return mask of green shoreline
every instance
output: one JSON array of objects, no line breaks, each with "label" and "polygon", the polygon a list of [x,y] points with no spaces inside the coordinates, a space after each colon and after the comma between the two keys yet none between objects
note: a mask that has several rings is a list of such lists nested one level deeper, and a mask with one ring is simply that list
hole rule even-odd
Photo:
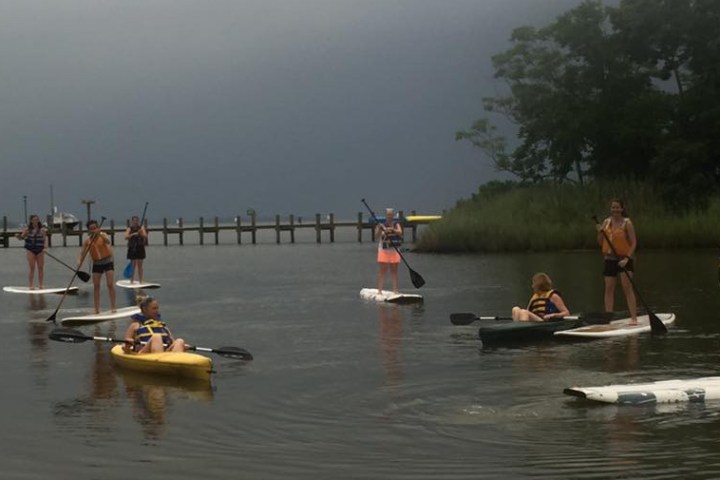
[{"label": "green shoreline", "polygon": [[716,248],[720,245],[720,196],[711,197],[707,210],[680,213],[669,211],[649,184],[637,182],[595,183],[589,185],[565,184],[521,185],[510,182],[492,182],[482,186],[471,199],[458,201],[456,207],[445,213],[443,219],[430,225],[423,231],[414,247],[415,251],[443,253],[478,252],[538,252],[598,249],[596,231],[591,217],[596,214],[600,220],[608,216],[610,200],[614,198],[622,199],[636,228],[639,249]]}]

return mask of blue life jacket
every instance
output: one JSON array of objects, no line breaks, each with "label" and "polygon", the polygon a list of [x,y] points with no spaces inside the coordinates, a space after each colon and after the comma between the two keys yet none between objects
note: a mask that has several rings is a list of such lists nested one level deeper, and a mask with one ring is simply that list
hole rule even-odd
[{"label": "blue life jacket", "polygon": [[149,341],[153,335],[160,334],[162,337],[162,341],[165,348],[169,347],[173,341],[169,331],[164,322],[151,318],[145,318],[140,327],[135,332],[135,341],[137,344],[144,345]]},{"label": "blue life jacket", "polygon": [[37,230],[28,230],[28,235],[25,239],[24,248],[33,252],[37,253],[44,249],[44,242],[42,228],[38,228]]}]

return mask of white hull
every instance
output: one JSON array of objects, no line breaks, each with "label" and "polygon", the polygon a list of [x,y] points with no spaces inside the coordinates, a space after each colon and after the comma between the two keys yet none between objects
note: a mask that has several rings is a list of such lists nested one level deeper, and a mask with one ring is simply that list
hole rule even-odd
[{"label": "white hull", "polygon": [[701,402],[720,399],[720,377],[703,377],[694,379],[662,381],[640,384],[613,385],[594,387],[571,387],[564,390],[565,394],[604,403],[635,405],[662,403]]},{"label": "white hull", "polygon": [[[607,324],[595,325],[590,325],[573,329],[560,331],[553,333],[557,336],[588,338],[603,338],[634,335],[651,331],[648,315],[640,315],[637,319],[638,321],[636,325],[630,325],[630,318],[626,318],[613,321]],[[656,316],[667,326],[675,322],[675,314],[669,313],[660,313]]]}]

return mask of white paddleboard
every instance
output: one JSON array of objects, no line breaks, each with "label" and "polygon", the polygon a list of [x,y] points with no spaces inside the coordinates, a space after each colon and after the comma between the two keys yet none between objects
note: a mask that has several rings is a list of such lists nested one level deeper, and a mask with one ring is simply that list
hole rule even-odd
[{"label": "white paddleboard", "polygon": [[670,380],[639,384],[614,385],[594,387],[571,387],[564,390],[565,394],[599,402],[621,404],[630,404],[634,405],[662,403],[697,402],[720,399],[720,376],[681,380]]},{"label": "white paddleboard", "polygon": [[[637,318],[637,325],[630,325],[630,318],[626,318],[609,322],[608,324],[590,325],[568,330],[554,332],[555,336],[577,337],[584,338],[604,338],[621,336],[634,335],[651,331],[648,315],[639,315]],[[658,313],[657,316],[666,326],[672,324],[675,320],[675,314],[669,313]]]},{"label": "white paddleboard", "polygon": [[[54,288],[32,289],[28,287],[12,286],[3,287],[3,291],[11,293],[34,294],[62,294],[66,292],[66,288]],[[74,294],[78,293],[79,287],[73,286],[68,288],[67,289],[67,294]]]},{"label": "white paddleboard", "polygon": [[360,292],[361,298],[380,302],[397,303],[401,304],[412,303],[419,303],[423,302],[423,296],[418,294],[394,293],[388,290],[383,290],[380,294],[377,289],[369,288],[363,288]]},{"label": "white paddleboard", "polygon": [[131,306],[118,309],[114,312],[108,311],[101,312],[98,314],[91,314],[79,316],[68,317],[61,320],[61,324],[64,326],[79,326],[92,324],[115,319],[129,317],[140,312],[140,308],[135,306]]},{"label": "white paddleboard", "polygon": [[131,283],[130,280],[120,280],[116,282],[116,285],[123,288],[134,289],[156,289],[161,287],[161,285],[157,283],[147,282],[137,282]]}]

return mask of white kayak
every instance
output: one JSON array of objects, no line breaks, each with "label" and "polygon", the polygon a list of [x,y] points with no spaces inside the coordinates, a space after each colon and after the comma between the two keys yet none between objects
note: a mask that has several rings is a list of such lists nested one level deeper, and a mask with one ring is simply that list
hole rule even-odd
[{"label": "white kayak", "polygon": [[156,289],[161,287],[161,285],[157,283],[149,282],[132,282],[129,280],[120,280],[116,282],[117,287],[132,289]]},{"label": "white kayak", "polygon": [[703,402],[707,400],[720,400],[720,376],[680,380],[670,380],[639,384],[613,385],[594,387],[572,387],[564,389],[565,394],[594,401],[606,403],[633,405],[664,403],[695,402]]},{"label": "white kayak", "polygon": [[92,314],[63,318],[60,323],[64,326],[79,326],[92,324],[115,319],[129,317],[140,312],[140,308],[135,306],[131,306],[118,309],[114,312],[110,311],[105,311],[98,314]]},{"label": "white kayak", "polygon": [[79,289],[78,287],[74,286],[67,288],[59,287],[61,288],[54,288],[32,289],[28,287],[14,286],[7,286],[3,287],[3,291],[10,293],[33,294],[62,294],[66,292],[66,290],[68,294],[74,294],[78,293]]},{"label": "white kayak", "polygon": [[397,293],[387,290],[380,292],[376,289],[372,288],[363,288],[360,292],[360,298],[382,302],[403,304],[410,303],[419,303],[423,302],[423,296],[419,294]]},{"label": "white kayak", "polygon": [[[648,315],[639,315],[637,319],[637,324],[633,325],[630,324],[630,318],[626,318],[612,321],[607,324],[589,325],[573,329],[554,332],[554,336],[588,338],[603,338],[634,335],[651,331],[651,328]],[[666,326],[672,324],[675,320],[675,314],[671,313],[658,313],[657,316]]]}]

